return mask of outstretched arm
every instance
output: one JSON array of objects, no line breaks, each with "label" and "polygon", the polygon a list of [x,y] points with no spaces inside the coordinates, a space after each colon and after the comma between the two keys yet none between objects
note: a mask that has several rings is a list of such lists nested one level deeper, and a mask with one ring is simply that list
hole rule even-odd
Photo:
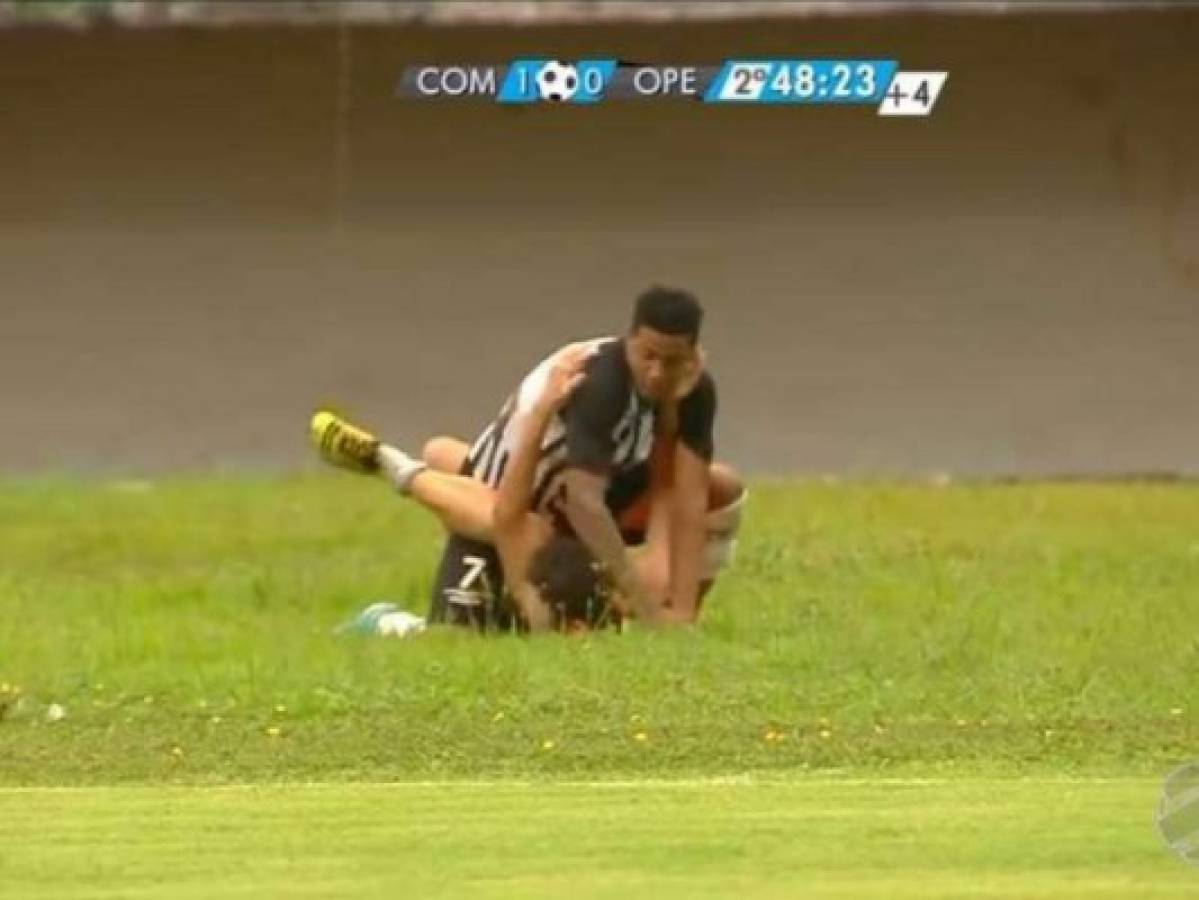
[{"label": "outstretched arm", "polygon": [[544,391],[529,411],[519,434],[514,452],[498,488],[493,514],[495,542],[504,567],[506,582],[531,630],[535,631],[548,629],[552,622],[551,612],[527,577],[530,559],[537,547],[545,538],[547,529],[542,517],[532,511],[532,499],[542,440],[551,419],[569,397],[583,377],[582,368],[593,351],[585,345],[570,345],[557,354]]},{"label": "outstretched arm", "polygon": [[673,482],[669,503],[669,577],[665,615],[669,621],[693,622],[697,614],[699,589],[702,571],[709,486],[709,466],[713,452],[713,429],[716,410],[716,395],[714,381],[705,371],[702,349],[696,372],[680,390],[681,396],[665,418],[678,437],[675,443],[673,465]]},{"label": "outstretched arm", "polygon": [[673,621],[690,622],[696,618],[705,536],[705,525],[709,485],[709,462],[680,440],[675,448],[674,483],[670,498],[670,581],[666,601],[668,618]]}]

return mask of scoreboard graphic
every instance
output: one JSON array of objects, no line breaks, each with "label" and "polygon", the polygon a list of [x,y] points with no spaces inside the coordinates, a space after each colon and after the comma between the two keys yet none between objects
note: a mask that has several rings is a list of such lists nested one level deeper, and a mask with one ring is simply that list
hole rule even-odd
[{"label": "scoreboard graphic", "polygon": [[690,100],[706,104],[821,105],[849,105],[873,107],[880,116],[930,116],[948,77],[948,71],[902,71],[895,59],[734,59],[715,65],[646,64],[603,58],[568,61],[548,58],[520,58],[504,64],[414,64],[404,68],[396,88],[397,97],[418,100],[474,99],[509,104],[561,103],[578,104],[625,101]]}]

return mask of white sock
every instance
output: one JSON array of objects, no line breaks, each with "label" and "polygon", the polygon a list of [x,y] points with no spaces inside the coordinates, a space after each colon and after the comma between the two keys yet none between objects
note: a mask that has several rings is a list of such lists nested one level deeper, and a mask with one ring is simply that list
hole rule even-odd
[{"label": "white sock", "polygon": [[397,448],[390,445],[381,443],[378,448],[376,454],[380,470],[401,495],[408,495],[413,477],[426,470],[427,466],[423,461],[413,458]]}]

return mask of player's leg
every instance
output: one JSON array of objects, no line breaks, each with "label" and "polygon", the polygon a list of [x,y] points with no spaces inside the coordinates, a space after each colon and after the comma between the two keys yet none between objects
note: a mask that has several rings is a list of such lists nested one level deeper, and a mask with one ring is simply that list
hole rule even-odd
[{"label": "player's leg", "polygon": [[748,493],[741,476],[729,465],[715,461],[710,467],[709,490],[709,503],[705,526],[706,535],[700,595],[701,601],[722,570],[732,562],[735,554]]},{"label": "player's leg", "polygon": [[454,475],[462,474],[465,463],[470,450],[469,444],[454,437],[446,436],[439,436],[429,439],[422,448],[422,459],[430,469]]},{"label": "player's leg", "polygon": [[496,493],[493,489],[467,476],[452,475],[426,467],[409,481],[406,493],[436,515],[448,531],[476,541],[494,543],[494,535],[492,522]]},{"label": "player's leg", "polygon": [[381,474],[403,496],[410,497],[435,514],[449,531],[473,540],[489,541],[493,539],[492,518],[495,496],[493,489],[471,478],[431,468],[425,461],[415,459],[396,447],[383,443],[374,435],[330,413],[320,412],[313,419],[311,429],[314,443],[327,462],[359,472]]}]

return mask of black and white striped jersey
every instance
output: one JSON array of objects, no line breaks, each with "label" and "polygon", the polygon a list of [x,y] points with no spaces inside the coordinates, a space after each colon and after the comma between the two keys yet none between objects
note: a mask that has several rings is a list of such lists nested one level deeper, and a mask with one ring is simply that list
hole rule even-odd
[{"label": "black and white striped jersey", "polygon": [[[563,475],[568,468],[576,466],[608,474],[612,483],[644,476],[654,440],[655,408],[635,390],[622,338],[608,337],[591,341],[597,352],[586,365],[585,377],[564,408],[552,419],[544,435],[534,485],[533,509],[546,510],[561,493]],[[553,355],[534,368],[505,403],[498,417],[478,436],[467,458],[470,473],[493,488],[498,486],[517,444],[526,416],[544,389],[553,361]],[[716,397],[713,379],[705,372],[695,389],[680,404],[679,438],[704,458],[711,459]]]}]

